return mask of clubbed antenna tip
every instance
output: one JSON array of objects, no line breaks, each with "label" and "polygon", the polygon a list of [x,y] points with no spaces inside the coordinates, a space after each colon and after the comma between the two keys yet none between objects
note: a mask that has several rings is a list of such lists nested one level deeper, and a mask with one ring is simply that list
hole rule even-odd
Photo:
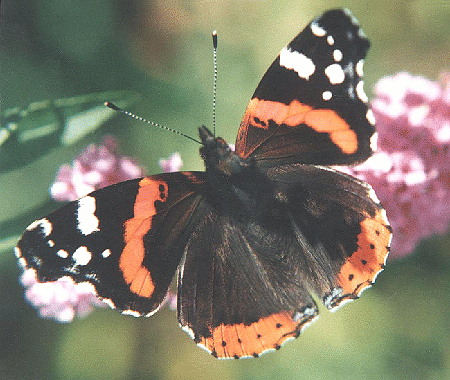
[{"label": "clubbed antenna tip", "polygon": [[116,111],[117,111],[121,112],[122,110],[114,104],[107,101],[104,104],[105,106],[110,108]]},{"label": "clubbed antenna tip", "polygon": [[213,43],[213,47],[216,51],[218,45],[218,41],[217,32],[215,29],[212,33]]}]

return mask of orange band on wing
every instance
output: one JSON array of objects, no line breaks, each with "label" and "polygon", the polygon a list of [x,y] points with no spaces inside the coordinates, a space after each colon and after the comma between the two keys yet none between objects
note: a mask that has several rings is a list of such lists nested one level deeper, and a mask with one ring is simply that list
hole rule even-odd
[{"label": "orange band on wing", "polygon": [[288,106],[280,102],[264,100],[253,98],[250,102],[246,110],[241,126],[250,124],[258,128],[267,129],[270,120],[279,125],[283,124],[289,126],[294,127],[301,124],[305,124],[317,132],[322,133],[328,133],[332,141],[346,154],[352,154],[356,152],[358,148],[358,141],[356,133],[350,127],[345,120],[334,111],[330,109],[315,109],[294,99]]},{"label": "orange band on wing", "polygon": [[218,358],[237,358],[253,356],[256,357],[262,353],[269,350],[279,349],[284,342],[297,337],[300,333],[302,326],[313,319],[315,315],[304,316],[295,322],[287,311],[261,318],[261,319],[249,325],[239,324],[220,325],[212,330],[212,336],[202,338],[198,344]]},{"label": "orange band on wing", "polygon": [[345,154],[352,154],[356,152],[358,148],[358,140],[356,134],[345,121],[335,111],[326,109],[317,109],[308,113],[305,118],[305,123],[316,131],[328,133],[330,134],[330,138]]},{"label": "orange band on wing", "polygon": [[125,247],[120,258],[119,265],[126,283],[130,285],[130,290],[134,293],[142,297],[150,297],[153,293],[155,287],[150,272],[142,265],[145,254],[145,249],[143,241],[144,236],[152,228],[152,218],[156,213],[155,201],[166,202],[168,194],[167,183],[161,180],[151,179],[146,177],[139,182],[139,190],[135,200],[134,209],[134,217],[125,222],[125,235],[124,233]]},{"label": "orange band on wing", "polygon": [[254,98],[250,101],[241,124],[251,124],[260,128],[267,129],[269,120],[273,120],[278,125],[284,124],[290,126],[296,126],[304,122],[306,114],[314,108],[294,100],[288,105],[278,102],[265,100],[261,100]]},{"label": "orange band on wing", "polygon": [[379,272],[383,270],[388,253],[391,235],[391,229],[383,212],[378,211],[373,218],[369,217],[365,219],[361,222],[361,231],[357,240],[358,249],[353,255],[347,258],[346,261],[341,269],[338,277],[338,281],[343,291],[343,295],[352,295],[359,296],[364,289],[372,284]]}]

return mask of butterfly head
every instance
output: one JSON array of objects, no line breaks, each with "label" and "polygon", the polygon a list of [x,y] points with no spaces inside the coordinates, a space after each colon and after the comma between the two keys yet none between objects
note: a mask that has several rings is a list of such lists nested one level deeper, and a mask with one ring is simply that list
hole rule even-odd
[{"label": "butterfly head", "polygon": [[247,160],[240,157],[232,150],[227,142],[222,137],[214,137],[210,130],[203,126],[199,128],[199,135],[202,142],[202,146],[200,149],[200,154],[204,161],[207,171],[218,171],[228,176],[242,172],[246,168],[248,168],[253,160]]}]

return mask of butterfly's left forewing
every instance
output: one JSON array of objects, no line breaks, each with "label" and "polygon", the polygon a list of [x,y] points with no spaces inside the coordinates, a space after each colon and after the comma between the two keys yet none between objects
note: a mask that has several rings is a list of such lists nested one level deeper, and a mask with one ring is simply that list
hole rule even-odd
[{"label": "butterfly's left forewing", "polygon": [[101,189],[70,203],[46,217],[31,224],[17,245],[16,254],[23,265],[36,271],[38,282],[53,281],[63,277],[69,277],[76,283],[87,282],[93,285],[95,293],[114,307],[135,315],[149,315],[157,309],[163,300],[181,259],[186,242],[195,223],[195,211],[201,197],[199,191],[203,186],[203,173],[184,173],[161,174],[124,182]]},{"label": "butterfly's left forewing", "polygon": [[327,12],[312,22],[282,50],[265,74],[255,92],[247,108],[240,126],[236,142],[236,153],[245,158],[252,156],[263,166],[267,167],[291,163],[326,165],[351,164],[364,161],[370,156],[374,148],[375,137],[374,118],[367,105],[367,98],[363,90],[362,71],[364,58],[369,47],[369,43],[353,16],[342,10],[333,10]]}]

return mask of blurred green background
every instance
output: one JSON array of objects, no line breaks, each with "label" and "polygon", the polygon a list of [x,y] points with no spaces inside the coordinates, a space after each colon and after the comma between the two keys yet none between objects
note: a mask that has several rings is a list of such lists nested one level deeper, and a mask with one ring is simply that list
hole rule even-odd
[{"label": "blurred green background", "polygon": [[[404,71],[437,79],[440,73],[449,69],[450,35],[450,2],[446,1],[162,1],[3,0],[1,4],[0,55],[1,110],[49,99],[57,99],[110,90],[131,90],[142,94],[142,100],[131,108],[133,112],[196,137],[198,126],[211,124],[213,70],[210,32],[215,29],[219,31],[217,133],[232,143],[246,105],[263,73],[281,49],[313,18],[329,8],[346,6],[350,8],[371,40],[372,47],[365,65],[365,88],[370,98],[374,83],[382,76]],[[422,242],[414,254],[406,258],[390,262],[373,287],[358,301],[345,306],[334,315],[323,309],[321,318],[298,339],[285,345],[279,352],[266,354],[260,359],[219,362],[200,349],[177,326],[176,313],[165,308],[151,318],[137,319],[106,309],[96,311],[88,317],[69,324],[61,324],[39,318],[35,310],[23,299],[22,289],[17,280],[20,272],[8,240],[0,248],[0,379],[303,379],[450,379],[450,238],[449,234]],[[179,150],[184,162],[183,169],[200,170],[202,166],[197,144],[119,115],[77,143],[51,151],[29,165],[0,174],[0,235],[15,238],[32,221],[57,205],[48,203],[48,188],[60,163],[69,162],[89,142],[98,142],[105,133],[112,133],[120,139],[122,152],[137,159],[152,173],[159,171],[157,160]]]}]

